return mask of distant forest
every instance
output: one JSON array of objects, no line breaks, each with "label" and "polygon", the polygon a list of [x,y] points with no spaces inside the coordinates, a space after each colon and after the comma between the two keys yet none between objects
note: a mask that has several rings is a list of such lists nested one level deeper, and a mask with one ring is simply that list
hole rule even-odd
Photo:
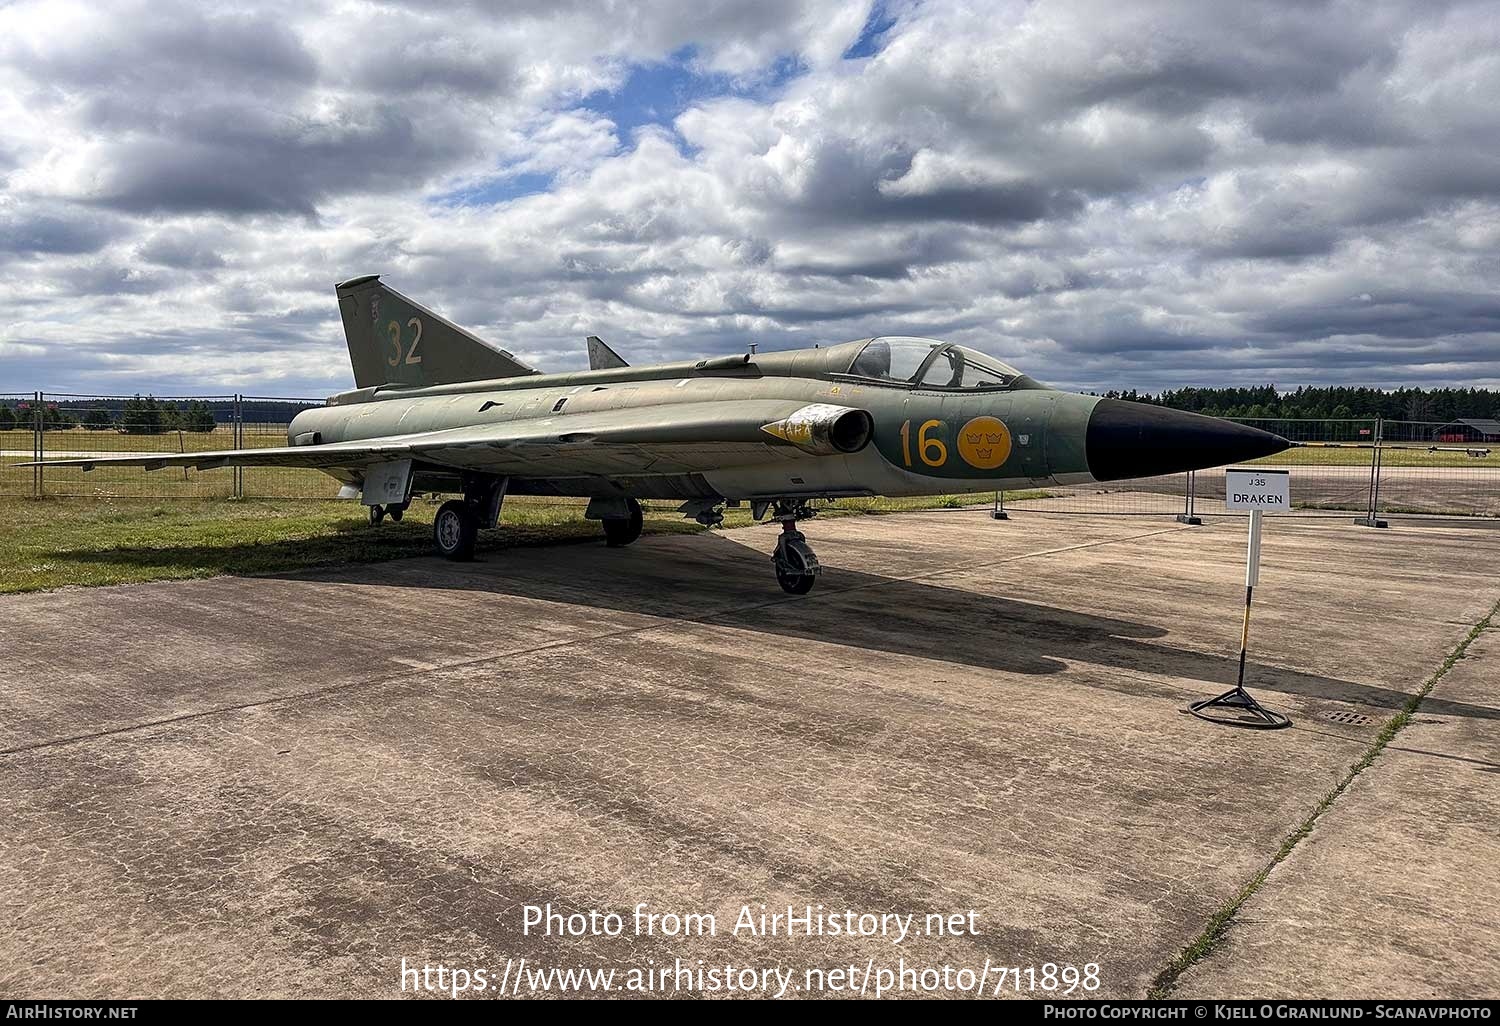
[{"label": "distant forest", "polygon": [[1379,416],[1389,420],[1445,423],[1460,418],[1500,418],[1500,391],[1474,388],[1403,388],[1389,391],[1366,387],[1302,387],[1286,393],[1269,384],[1262,386],[1214,388],[1182,388],[1154,394],[1134,391],[1109,391],[1104,396],[1153,404],[1207,415],[1243,419],[1367,419]]},{"label": "distant forest", "polygon": [[[48,397],[44,396],[40,411],[43,428],[48,431],[75,430],[113,431],[129,434],[159,434],[178,431],[211,432],[219,425],[233,423],[233,401],[192,399],[176,400],[159,400],[151,396],[122,399],[77,399]],[[286,424],[298,412],[321,405],[304,401],[246,399],[240,404],[243,423]],[[35,421],[34,399],[0,399],[0,430],[30,429]]]}]

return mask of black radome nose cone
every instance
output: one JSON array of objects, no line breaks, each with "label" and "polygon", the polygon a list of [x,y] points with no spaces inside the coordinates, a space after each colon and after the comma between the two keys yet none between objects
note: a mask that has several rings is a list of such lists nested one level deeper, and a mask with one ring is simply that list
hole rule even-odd
[{"label": "black radome nose cone", "polygon": [[1216,418],[1146,404],[1105,398],[1095,406],[1087,426],[1086,451],[1090,474],[1098,481],[1108,481],[1161,475],[1208,468],[1265,457],[1289,448],[1291,443],[1277,434]]}]

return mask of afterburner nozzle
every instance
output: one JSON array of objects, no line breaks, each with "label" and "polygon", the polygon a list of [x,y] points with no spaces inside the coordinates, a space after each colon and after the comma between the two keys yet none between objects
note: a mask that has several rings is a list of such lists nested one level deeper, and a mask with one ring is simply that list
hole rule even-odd
[{"label": "afterburner nozzle", "polygon": [[1162,475],[1209,468],[1256,459],[1286,450],[1292,444],[1282,437],[1266,431],[1222,419],[1147,404],[1106,398],[1099,401],[1090,415],[1086,436],[1086,455],[1090,473],[1096,480],[1106,481]]}]

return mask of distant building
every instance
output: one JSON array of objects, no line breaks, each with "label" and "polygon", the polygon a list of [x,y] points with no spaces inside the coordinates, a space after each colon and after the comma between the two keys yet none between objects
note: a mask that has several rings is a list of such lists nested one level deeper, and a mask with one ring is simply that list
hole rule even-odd
[{"label": "distant building", "polygon": [[1436,428],[1433,434],[1434,442],[1450,442],[1467,443],[1500,441],[1500,420],[1477,418],[1461,418]]}]

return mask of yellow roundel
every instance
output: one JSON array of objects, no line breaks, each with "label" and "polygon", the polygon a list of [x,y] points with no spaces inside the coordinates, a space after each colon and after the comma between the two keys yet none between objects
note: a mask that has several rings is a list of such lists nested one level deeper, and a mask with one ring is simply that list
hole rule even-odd
[{"label": "yellow roundel", "polygon": [[1010,433],[1003,422],[993,417],[983,416],[971,419],[958,431],[957,448],[964,461],[979,469],[994,470],[1004,464],[1011,451],[1012,443]]}]

